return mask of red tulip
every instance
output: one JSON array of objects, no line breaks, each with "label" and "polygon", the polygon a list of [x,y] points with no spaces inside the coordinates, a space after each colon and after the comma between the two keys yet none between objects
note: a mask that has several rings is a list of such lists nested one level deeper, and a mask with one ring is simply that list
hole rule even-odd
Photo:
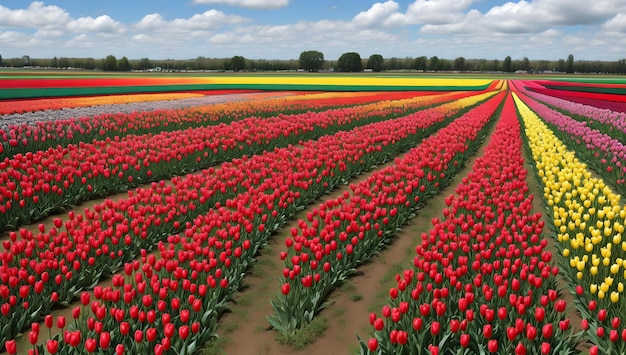
[{"label": "red tulip", "polygon": [[92,353],[96,351],[97,347],[97,343],[95,339],[91,338],[87,338],[85,341],[85,348],[87,352]]},{"label": "red tulip", "polygon": [[553,333],[553,327],[552,323],[546,323],[542,328],[542,336],[547,339],[549,339],[552,337]]},{"label": "red tulip", "polygon": [[378,340],[375,338],[370,338],[369,343],[368,341],[368,346],[369,350],[373,352],[377,350],[378,346]]},{"label": "red tulip", "polygon": [[56,340],[51,339],[46,342],[46,346],[47,350],[50,354],[56,354],[58,350],[58,341]]},{"label": "red tulip", "polygon": [[433,321],[430,328],[431,332],[432,335],[436,335],[440,333],[441,329],[441,326],[439,322],[437,321]]},{"label": "red tulip", "polygon": [[488,342],[488,348],[489,352],[494,353],[496,353],[498,350],[498,341],[495,339],[490,339]]},{"label": "red tulip", "polygon": [[470,335],[466,333],[465,333],[461,335],[460,339],[460,343],[462,347],[466,348],[469,346],[470,340]]},{"label": "red tulip", "polygon": [[180,338],[184,340],[188,338],[189,334],[189,326],[187,325],[183,325],[178,329],[178,333],[180,337]]},{"label": "red tulip", "polygon": [[13,355],[17,353],[16,341],[14,340],[7,340],[5,343],[5,347],[8,353]]}]

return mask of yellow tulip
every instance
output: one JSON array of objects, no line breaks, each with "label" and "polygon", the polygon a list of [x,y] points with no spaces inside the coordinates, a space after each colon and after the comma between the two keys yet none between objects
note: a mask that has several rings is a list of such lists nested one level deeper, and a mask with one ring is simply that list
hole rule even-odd
[{"label": "yellow tulip", "polygon": [[608,292],[609,288],[609,285],[607,283],[603,282],[600,286],[599,289],[603,292],[605,293]]},{"label": "yellow tulip", "polygon": [[566,248],[564,248],[562,252],[562,255],[565,257],[569,257],[570,253],[570,250]]},{"label": "yellow tulip", "polygon": [[598,290],[598,285],[596,284],[591,284],[590,286],[590,290],[591,294],[595,294]]},{"label": "yellow tulip", "polygon": [[596,276],[598,272],[598,270],[597,266],[593,266],[590,268],[590,272],[592,276]]},{"label": "yellow tulip", "polygon": [[611,302],[616,303],[619,301],[619,293],[614,291],[610,293],[612,294],[611,295],[610,298]]},{"label": "yellow tulip", "polygon": [[619,268],[620,268],[618,264],[613,264],[612,266],[611,264],[610,270],[611,274],[615,274],[614,275],[618,273],[619,272]]},{"label": "yellow tulip", "polygon": [[621,293],[623,292],[624,288],[624,286],[622,282],[619,282],[617,287],[617,291]]}]

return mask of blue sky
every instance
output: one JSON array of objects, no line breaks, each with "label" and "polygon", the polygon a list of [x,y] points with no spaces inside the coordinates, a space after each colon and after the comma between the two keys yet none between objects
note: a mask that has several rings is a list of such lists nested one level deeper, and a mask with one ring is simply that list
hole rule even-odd
[{"label": "blue sky", "polygon": [[505,57],[556,60],[573,54],[575,59],[598,60],[615,60],[626,58],[626,0],[536,0],[514,1],[478,0],[393,0],[385,1],[351,0],[338,1],[320,0],[109,0],[101,1],[57,0],[35,1],[26,0],[3,0],[0,4],[0,54],[4,59],[28,55],[32,58],[73,57],[103,58],[110,54],[131,59],[146,57],[153,59],[190,59],[198,57],[228,58],[238,54],[250,59],[297,59],[303,50],[320,50],[327,60],[336,60],[342,53],[354,51],[366,58],[373,54],[399,58],[425,56],[452,59],[461,56],[468,58],[501,59]]}]

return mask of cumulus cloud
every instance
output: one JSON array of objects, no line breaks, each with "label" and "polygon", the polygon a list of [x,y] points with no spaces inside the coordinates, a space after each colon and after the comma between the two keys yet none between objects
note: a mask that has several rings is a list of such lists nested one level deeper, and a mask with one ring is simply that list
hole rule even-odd
[{"label": "cumulus cloud", "polygon": [[626,0],[597,0],[591,5],[585,2],[562,0],[535,0],[530,2],[522,0],[518,2],[508,2],[500,6],[494,6],[484,15],[483,23],[491,29],[496,31],[509,32],[536,33],[544,31],[554,26],[569,26],[598,24],[608,19],[618,12],[626,10]]},{"label": "cumulus cloud", "polygon": [[68,29],[73,32],[93,32],[116,33],[121,33],[125,31],[125,26],[119,22],[114,20],[107,15],[103,15],[96,18],[88,17],[82,17],[76,20],[70,21],[67,26]]},{"label": "cumulus cloud", "polygon": [[354,17],[353,21],[356,25],[365,27],[378,26],[388,26],[393,25],[393,18],[399,16],[398,12],[399,6],[397,2],[390,0],[384,3],[376,3],[370,7],[370,9],[361,12]]},{"label": "cumulus cloud", "polygon": [[626,13],[619,13],[609,20],[605,22],[602,26],[602,29],[609,33],[614,32],[626,33]]},{"label": "cumulus cloud", "polygon": [[284,7],[289,4],[289,0],[193,0],[192,3],[197,4],[218,4],[239,7],[257,9],[275,9]]},{"label": "cumulus cloud", "polygon": [[406,14],[405,14],[407,23],[416,24],[448,24],[459,21],[463,17],[464,11],[466,11],[475,0],[416,0],[408,6]]},{"label": "cumulus cloud", "polygon": [[249,19],[236,15],[227,15],[221,11],[213,10],[209,10],[201,14],[196,14],[189,18],[185,19],[178,18],[170,21],[165,20],[161,14],[154,13],[144,16],[139,22],[135,24],[135,28],[143,31],[160,30],[172,31],[205,30],[213,30],[225,25],[236,25],[249,22]]},{"label": "cumulus cloud", "polygon": [[35,1],[29,5],[27,9],[20,9],[12,10],[1,5],[0,6],[0,27],[25,27],[29,28],[36,27],[61,27],[70,21],[70,15],[64,10],[57,6],[51,5],[46,6],[43,2]]}]

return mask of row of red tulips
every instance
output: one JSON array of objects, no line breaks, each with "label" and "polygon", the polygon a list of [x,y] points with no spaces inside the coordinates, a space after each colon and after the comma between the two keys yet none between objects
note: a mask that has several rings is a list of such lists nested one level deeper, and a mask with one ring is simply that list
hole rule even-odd
[{"label": "row of red tulips", "polygon": [[[5,339],[11,339],[22,326],[48,313],[55,304],[69,301],[83,289],[92,286],[104,273],[111,272],[133,259],[140,251],[158,245],[161,251],[160,257],[146,256],[142,263],[136,262],[127,265],[124,271],[134,275],[131,280],[115,276],[116,289],[105,292],[110,308],[123,309],[128,316],[131,306],[158,307],[159,312],[174,312],[173,299],[186,302],[184,308],[191,309],[189,295],[202,299],[202,329],[190,341],[197,341],[213,333],[212,325],[230,294],[234,291],[254,253],[272,231],[281,226],[289,216],[333,187],[399,153],[445,124],[463,107],[457,102],[390,121],[375,123],[307,142],[298,147],[288,147],[222,164],[218,169],[208,169],[199,174],[173,179],[172,185],[154,184],[152,189],[138,189],[126,200],[115,202],[109,200],[80,215],[70,215],[68,220],[57,220],[52,230],[38,234],[24,233],[24,240],[18,240],[15,234],[0,257],[4,261],[0,273],[4,286],[1,292],[7,313],[0,318],[0,329],[9,329],[11,333]],[[462,101],[467,107],[480,101],[484,95]],[[163,243],[164,236],[185,227],[181,236],[171,236]],[[127,344],[135,341],[125,336],[116,341]],[[138,329],[145,324],[128,321]],[[164,324],[156,329],[163,336]],[[190,350],[191,342],[183,347]]]},{"label": "row of red tulips", "polygon": [[385,102],[319,112],[293,115],[280,115],[268,118],[251,117],[230,123],[207,127],[190,128],[185,130],[142,135],[129,135],[123,138],[108,139],[42,151],[18,154],[11,159],[6,158],[0,164],[0,231],[14,228],[42,218],[59,209],[86,200],[126,190],[131,187],[200,169],[244,155],[252,155],[262,151],[284,146],[372,122],[394,118],[431,104],[433,100],[427,98]]},{"label": "row of red tulips", "polygon": [[361,264],[367,261],[389,243],[399,228],[414,215],[427,199],[448,183],[451,178],[462,169],[464,162],[478,148],[480,133],[485,130],[506,94],[502,93],[468,112],[411,150],[401,159],[397,159],[394,165],[376,171],[365,180],[351,186],[351,191],[336,199],[327,200],[307,215],[307,220],[298,220],[298,228],[291,229],[292,237],[286,240],[287,251],[281,252],[281,258],[285,264],[281,281],[281,292],[272,302],[275,313],[268,318],[272,327],[282,333],[291,334],[304,327],[323,308],[327,295],[350,275]]},{"label": "row of red tulips", "polygon": [[408,99],[422,94],[414,92],[382,93],[368,96],[338,95],[321,99],[316,95],[296,95],[285,98],[275,98],[237,102],[230,102],[198,107],[143,112],[103,114],[92,117],[78,117],[69,119],[40,121],[32,123],[14,124],[5,127],[0,125],[0,156],[11,157],[16,154],[43,150],[60,145],[64,146],[108,138],[121,137],[132,134],[143,134],[154,133],[227,123],[248,117],[270,117],[279,114],[293,114],[325,110],[330,108],[365,104],[380,101]]},{"label": "row of red tulips", "polygon": [[512,98],[508,96],[499,122],[483,156],[476,160],[473,169],[456,189],[456,194],[447,197],[443,217],[432,220],[433,228],[428,234],[422,234],[422,242],[417,246],[412,268],[396,276],[397,286],[389,290],[389,304],[383,307],[380,316],[374,312],[369,317],[375,334],[367,342],[360,340],[361,352],[365,354],[571,354],[576,353],[578,341],[566,312],[568,306],[557,287],[558,268],[552,265],[552,254],[546,250],[547,240],[542,237],[544,224],[540,219],[541,214],[532,212],[532,196],[528,194],[521,150],[520,128]]}]

